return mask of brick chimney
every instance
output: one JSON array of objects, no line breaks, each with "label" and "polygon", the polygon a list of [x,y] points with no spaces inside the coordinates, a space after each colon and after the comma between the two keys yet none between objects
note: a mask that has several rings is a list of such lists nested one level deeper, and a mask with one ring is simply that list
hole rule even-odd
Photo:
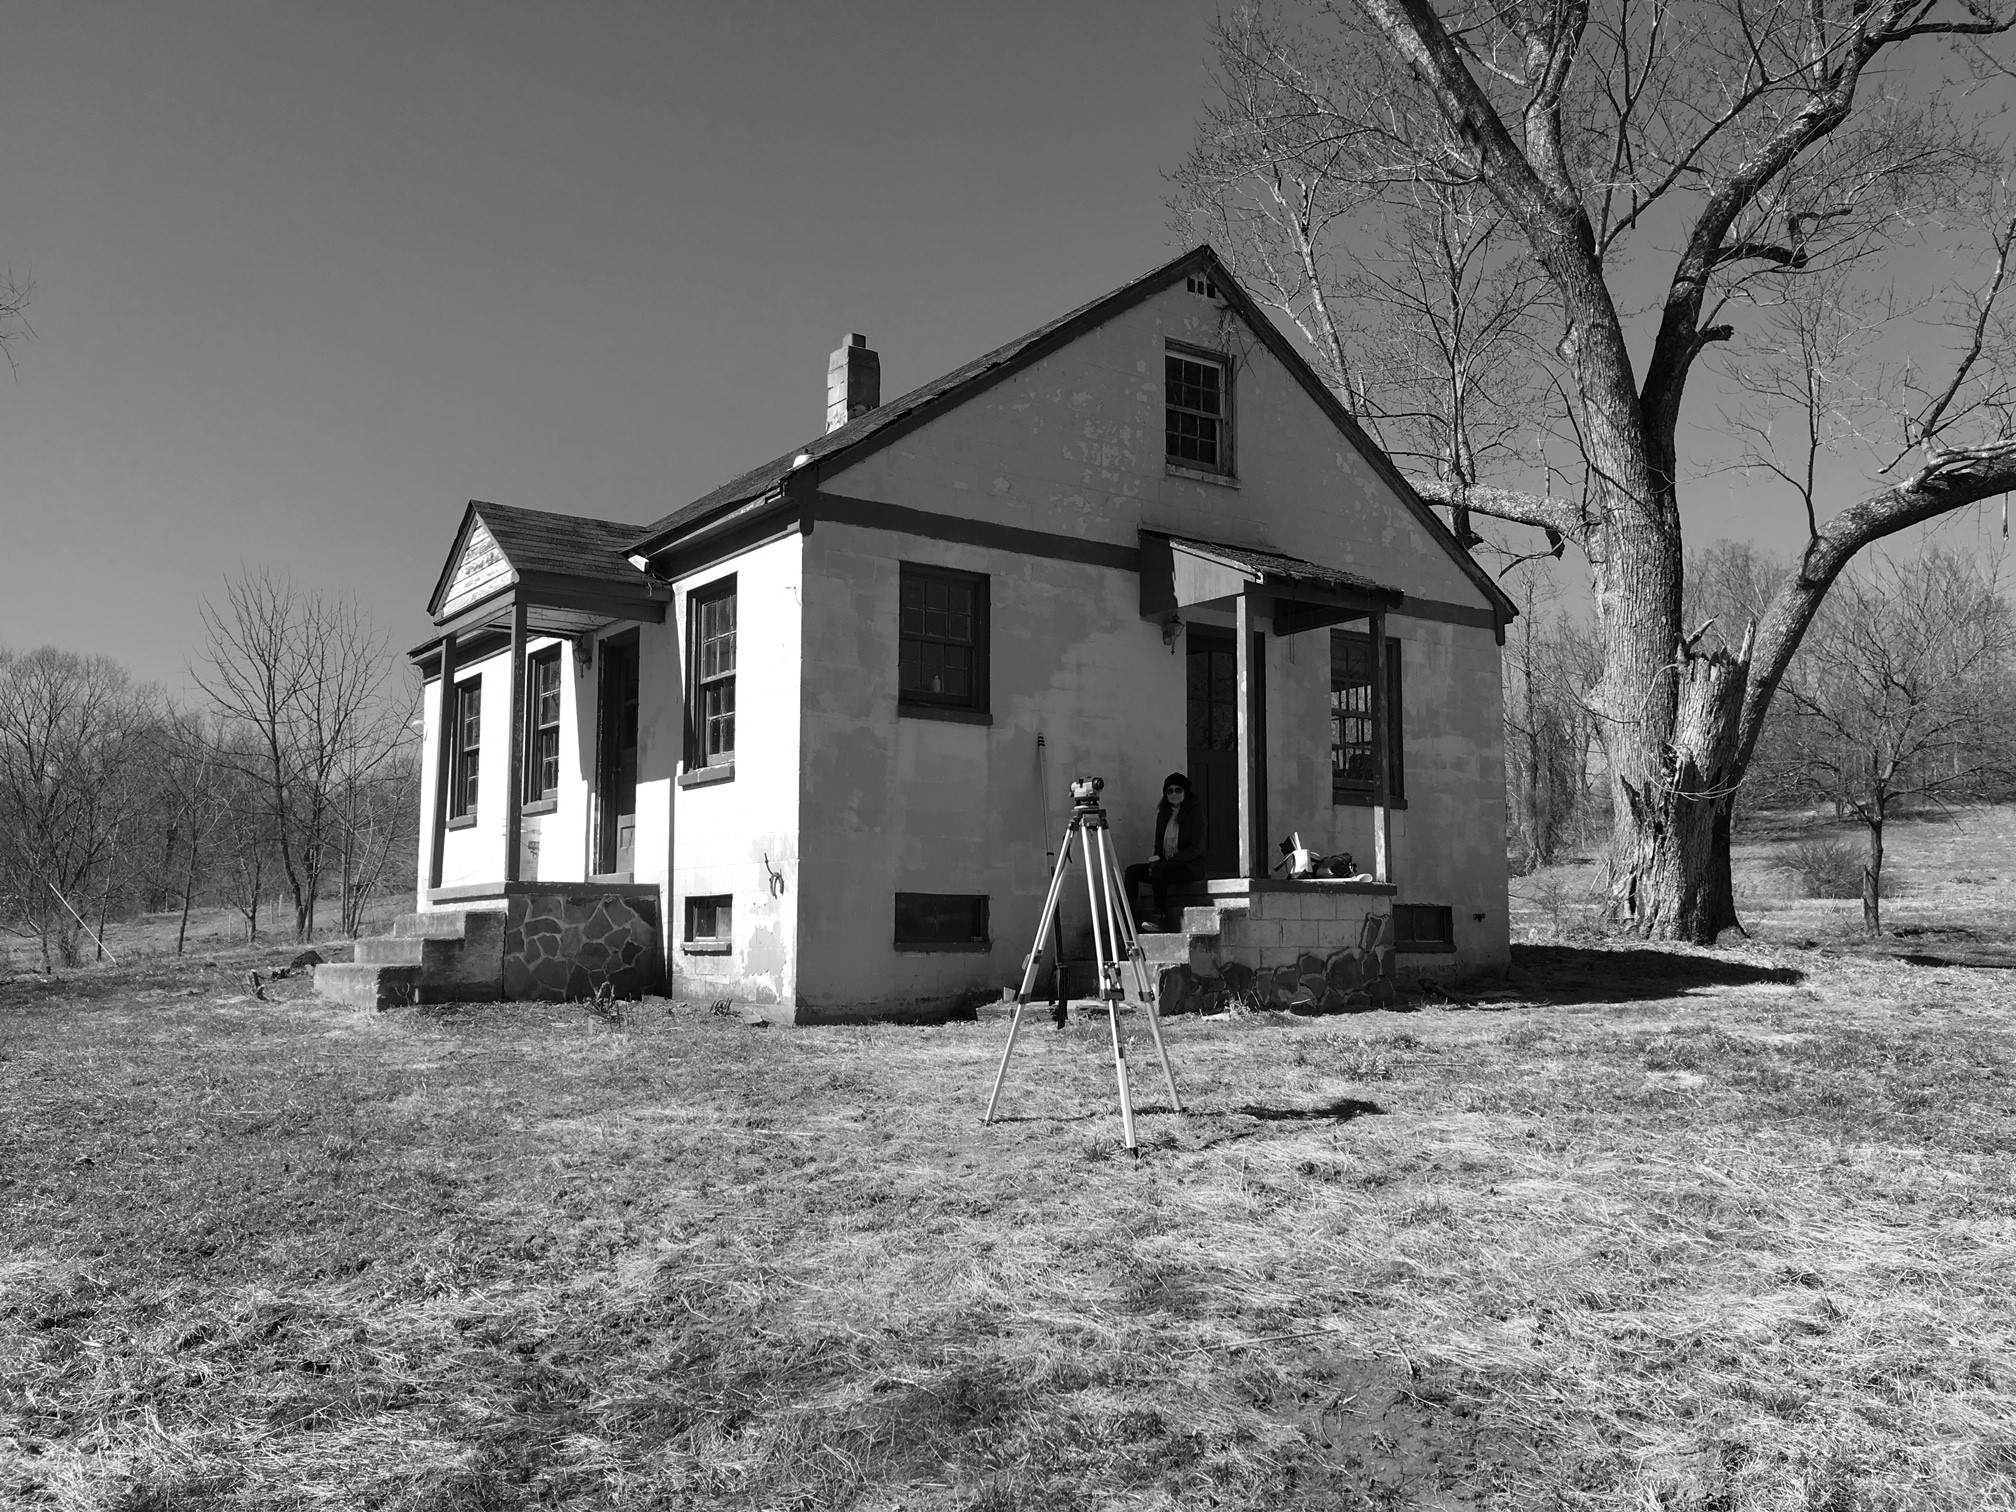
[{"label": "brick chimney", "polygon": [[880,375],[878,354],[867,346],[865,334],[850,333],[843,344],[830,355],[828,373],[826,432],[830,433],[880,405]]}]

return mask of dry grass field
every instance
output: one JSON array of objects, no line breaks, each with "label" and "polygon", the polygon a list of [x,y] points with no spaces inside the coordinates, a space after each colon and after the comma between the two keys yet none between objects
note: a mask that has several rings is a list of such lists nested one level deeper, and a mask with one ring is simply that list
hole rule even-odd
[{"label": "dry grass field", "polygon": [[1170,1025],[1185,1115],[1144,1089],[1141,1159],[1121,1155],[1103,1027],[1041,1028],[1018,1055],[998,1125],[977,1122],[1006,1024],[795,1030],[656,999],[606,1019],[582,1008],[520,1005],[362,1016],[316,1003],[290,980],[265,1004],[244,993],[242,955],[0,984],[0,1506],[136,1512],[310,1508],[1313,1508],[1974,1509],[2016,1506],[2016,972],[1914,964],[1822,945],[1695,952],[1526,944],[1508,982],[1474,1002],[1313,1020],[1261,1013]]}]

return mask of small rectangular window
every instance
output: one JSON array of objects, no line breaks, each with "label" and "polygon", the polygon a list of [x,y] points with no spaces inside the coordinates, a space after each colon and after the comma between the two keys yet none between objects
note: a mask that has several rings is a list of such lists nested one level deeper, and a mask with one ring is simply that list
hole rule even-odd
[{"label": "small rectangular window", "polygon": [[1229,375],[1225,360],[1204,353],[1171,350],[1165,356],[1165,451],[1168,462],[1205,471],[1231,473]]},{"label": "small rectangular window", "polygon": [[689,652],[688,767],[694,768],[731,763],[735,752],[737,636],[736,578],[731,576],[692,594],[688,610]]},{"label": "small rectangular window", "polygon": [[449,815],[451,819],[472,818],[476,813],[480,756],[481,718],[481,676],[455,683],[448,703],[453,721],[451,730]]},{"label": "small rectangular window", "polygon": [[1454,952],[1453,909],[1447,905],[1396,904],[1393,909],[1395,949],[1402,952]]},{"label": "small rectangular window", "polygon": [[904,563],[900,573],[899,661],[899,710],[917,713],[956,711],[985,715],[988,710],[988,579],[984,575]]},{"label": "small rectangular window", "polygon": [[900,892],[895,894],[894,921],[894,942],[897,950],[942,951],[984,951],[989,949],[988,895],[948,895]]},{"label": "small rectangular window", "polygon": [[532,655],[528,665],[526,719],[525,802],[534,803],[557,798],[559,767],[561,709],[560,648],[555,646]]},{"label": "small rectangular window", "polygon": [[690,896],[686,899],[683,944],[692,953],[724,953],[732,947],[732,895],[712,895],[708,896]]},{"label": "small rectangular window", "polygon": [[[1363,803],[1370,802],[1374,779],[1371,693],[1372,685],[1372,644],[1369,634],[1332,630],[1332,699],[1333,803]],[[1400,640],[1389,636],[1387,646],[1388,794],[1396,802],[1404,797],[1402,761],[1402,696]]]}]

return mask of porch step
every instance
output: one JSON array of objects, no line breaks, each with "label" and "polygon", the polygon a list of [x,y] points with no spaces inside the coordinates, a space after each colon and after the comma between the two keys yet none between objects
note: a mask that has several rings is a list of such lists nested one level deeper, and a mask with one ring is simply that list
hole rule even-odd
[{"label": "porch step", "polygon": [[314,968],[316,991],[319,996],[341,1005],[374,1011],[409,1005],[420,1001],[422,968],[419,964],[325,963]]},{"label": "porch step", "polygon": [[501,909],[422,911],[393,920],[391,934],[356,941],[351,962],[316,967],[317,994],[337,1003],[376,1011],[419,1003],[498,1000],[502,997],[502,952],[507,913]]}]

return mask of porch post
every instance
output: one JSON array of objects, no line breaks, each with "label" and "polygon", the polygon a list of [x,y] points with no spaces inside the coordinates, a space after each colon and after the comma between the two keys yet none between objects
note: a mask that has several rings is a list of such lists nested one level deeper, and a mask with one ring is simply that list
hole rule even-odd
[{"label": "porch post", "polygon": [[526,607],[522,596],[514,594],[511,613],[510,644],[510,703],[505,811],[506,817],[504,882],[519,882],[524,778],[524,730]]},{"label": "porch post", "polygon": [[1235,600],[1235,661],[1237,690],[1236,735],[1239,754],[1237,786],[1239,827],[1239,875],[1249,879],[1266,877],[1264,838],[1259,835],[1262,794],[1260,789],[1263,755],[1256,747],[1266,728],[1261,704],[1262,670],[1254,665],[1252,596],[1249,591],[1242,591]]},{"label": "porch post", "polygon": [[441,688],[436,747],[437,764],[430,838],[429,890],[442,886],[445,839],[452,786],[456,709],[455,685],[457,638],[452,631],[443,636],[440,649],[440,674]]},{"label": "porch post", "polygon": [[1392,882],[1390,819],[1390,725],[1392,711],[1388,708],[1389,670],[1385,612],[1374,609],[1368,618],[1371,641],[1371,686],[1370,701],[1373,754],[1372,816],[1375,879],[1383,884]]}]

